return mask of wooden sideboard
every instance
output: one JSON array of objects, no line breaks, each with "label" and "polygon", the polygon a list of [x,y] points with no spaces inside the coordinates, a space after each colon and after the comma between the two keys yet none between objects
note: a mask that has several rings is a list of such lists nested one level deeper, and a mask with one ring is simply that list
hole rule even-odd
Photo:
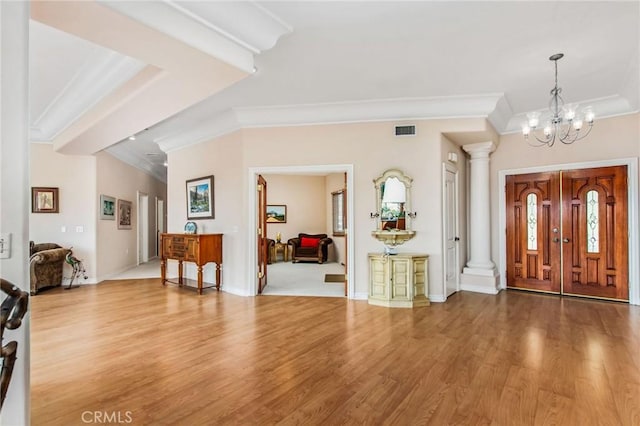
[{"label": "wooden sideboard", "polygon": [[389,307],[406,307],[411,308],[415,307],[428,306],[430,302],[426,294],[428,290],[428,254],[403,253],[388,255],[381,253],[369,253],[370,278],[368,303],[375,305]]},{"label": "wooden sideboard", "polygon": [[194,262],[197,266],[197,283],[198,293],[202,294],[204,288],[209,288],[214,286],[203,287],[203,265],[213,261],[216,265],[216,281],[215,286],[218,291],[220,289],[221,281],[222,251],[222,240],[223,234],[176,234],[166,233],[161,235],[161,278],[163,286],[169,281],[166,277],[166,264],[169,259],[178,261],[178,283],[181,287],[186,282],[183,278],[183,262]]}]

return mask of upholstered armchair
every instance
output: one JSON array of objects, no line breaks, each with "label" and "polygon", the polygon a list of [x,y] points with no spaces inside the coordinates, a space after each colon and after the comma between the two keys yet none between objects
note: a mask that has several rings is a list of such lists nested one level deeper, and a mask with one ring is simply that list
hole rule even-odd
[{"label": "upholstered armchair", "polygon": [[42,288],[62,285],[63,271],[65,256],[71,251],[56,244],[50,243],[35,244],[30,241],[30,291],[31,295],[35,295]]},{"label": "upholstered armchair", "polygon": [[327,261],[327,247],[332,243],[332,239],[327,237],[327,234],[310,234],[300,233],[298,237],[289,239],[288,244],[292,246],[292,262],[295,263],[299,261],[313,261],[321,264]]}]

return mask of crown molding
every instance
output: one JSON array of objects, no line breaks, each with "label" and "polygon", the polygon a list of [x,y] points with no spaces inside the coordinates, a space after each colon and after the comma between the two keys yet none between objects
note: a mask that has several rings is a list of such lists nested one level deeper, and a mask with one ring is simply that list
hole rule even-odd
[{"label": "crown molding", "polygon": [[[211,140],[244,128],[276,127],[385,121],[472,118],[487,118],[499,135],[520,132],[522,124],[527,120],[526,113],[513,114],[510,104],[502,94],[487,94],[488,95],[377,100],[323,104],[291,105],[286,106],[233,108],[211,119],[190,125],[189,129],[182,130],[168,136],[155,140],[163,151],[168,152]],[[619,95],[579,103],[583,108],[591,107],[599,118],[628,114],[632,109],[629,101]]]},{"label": "crown molding", "polygon": [[[123,162],[148,174],[160,181],[166,184],[167,180],[166,168],[163,166],[157,166],[147,158],[139,154],[120,145],[116,144],[106,149],[105,151],[114,157]],[[158,168],[160,167],[164,168],[161,170]]]},{"label": "crown molding", "polygon": [[513,111],[506,97],[502,96],[498,101],[494,110],[488,114],[488,120],[492,125],[495,130],[499,133],[508,125],[509,121],[513,115]]},{"label": "crown molding", "polygon": [[218,117],[192,125],[189,130],[177,132],[170,136],[155,140],[163,151],[168,152],[213,139],[243,128],[293,126],[402,120],[467,118],[487,117],[495,109],[498,102],[503,98],[503,94],[485,94],[487,95],[372,100],[335,103],[277,106],[271,107],[250,107],[234,108],[225,112]]},{"label": "crown molding", "polygon": [[160,138],[154,139],[162,151],[169,152],[217,138],[226,134],[228,134],[240,129],[241,127],[233,110],[228,110],[206,121],[190,125],[188,129],[182,129],[176,133]]},{"label": "crown molding", "polygon": [[[578,102],[578,111],[588,108],[592,109],[595,115],[596,123],[599,118],[605,118],[629,114],[636,110],[628,99],[619,95],[615,95],[601,98]],[[501,128],[495,127],[500,134],[521,133],[523,125],[528,122],[527,116],[528,112],[513,114],[505,126]],[[547,108],[538,110],[542,117],[549,114],[549,110]]]},{"label": "crown molding", "polygon": [[250,2],[187,2],[181,3],[167,0],[148,2],[131,2],[98,0],[99,3],[203,52],[247,72],[253,72],[254,68],[253,54],[273,47],[281,36],[291,32],[291,27],[262,7]]},{"label": "crown molding", "polygon": [[319,104],[244,108],[234,108],[239,124],[243,127],[264,127],[343,123],[367,122],[397,120],[435,119],[485,117],[495,108],[502,94],[479,95],[439,97],[386,99]]},{"label": "crown molding", "polygon": [[45,142],[51,141],[101,100],[135,75],[146,66],[142,62],[115,52],[100,49],[90,56],[64,89],[60,92],[31,125],[30,134],[31,140]]},{"label": "crown molding", "polygon": [[164,0],[171,6],[183,14],[200,23],[255,53],[260,53],[275,46],[280,37],[292,32],[292,27],[266,8],[255,2],[178,2],[170,0]]}]

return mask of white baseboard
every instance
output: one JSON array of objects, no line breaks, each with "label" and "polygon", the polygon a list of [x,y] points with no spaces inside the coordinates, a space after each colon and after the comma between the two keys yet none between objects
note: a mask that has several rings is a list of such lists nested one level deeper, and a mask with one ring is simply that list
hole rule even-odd
[{"label": "white baseboard", "polygon": [[358,292],[357,291],[352,299],[353,300],[368,300],[368,293]]},{"label": "white baseboard", "polygon": [[442,295],[430,295],[428,296],[430,301],[436,303],[442,303],[446,302],[446,297]]}]

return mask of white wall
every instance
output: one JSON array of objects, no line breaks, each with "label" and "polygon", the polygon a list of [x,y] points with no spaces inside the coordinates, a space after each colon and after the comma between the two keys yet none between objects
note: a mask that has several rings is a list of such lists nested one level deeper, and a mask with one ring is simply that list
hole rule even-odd
[{"label": "white wall", "polygon": [[267,182],[267,204],[287,205],[287,222],[283,224],[275,223],[267,223],[267,238],[275,239],[276,232],[281,232],[282,240],[286,242],[290,238],[297,237],[299,233],[326,233],[326,198],[325,176],[282,175],[270,174],[262,174]]},{"label": "white wall", "polygon": [[148,224],[148,253],[155,253],[155,242],[156,204],[151,201],[158,197],[166,200],[166,185],[162,182],[104,152],[99,152],[96,156],[96,192],[92,204],[97,209],[101,194],[132,202],[132,229],[118,229],[117,220],[101,220],[97,211],[94,217],[97,224],[97,272],[99,280],[107,279],[113,275],[135,266],[137,263],[138,219],[137,200],[139,192],[149,195]]},{"label": "white wall", "polygon": [[[31,159],[30,173],[32,187],[57,187],[59,191],[59,213],[29,213],[29,238],[36,243],[55,243],[68,248],[73,247],[74,256],[82,260],[89,278],[88,282],[96,282],[97,271],[96,258],[96,218],[97,203],[90,202],[96,197],[96,158],[92,156],[82,156],[64,155],[54,152],[52,144],[30,143]],[[71,277],[70,268],[65,264],[65,278]]]},{"label": "white wall", "polygon": [[[245,229],[249,214],[256,214],[247,210],[245,203],[248,185],[242,159],[242,147],[241,132],[219,138],[212,143],[202,143],[168,154],[167,221],[167,233],[183,233],[187,219],[186,200],[186,180],[212,175],[214,176],[214,208],[215,218],[195,220],[198,227],[198,233],[223,233],[223,255],[222,282],[225,291],[243,293],[251,265],[246,264],[246,247],[249,238],[255,238],[255,230]],[[203,269],[204,282],[215,283],[215,265],[207,264]],[[185,277],[196,279],[196,268],[188,261],[185,265]],[[169,261],[166,274],[170,277],[177,276],[177,262]]]},{"label": "white wall", "polygon": [[[29,2],[0,2],[0,233],[11,233],[12,246],[10,258],[0,260],[0,276],[28,292],[29,288],[28,255],[29,168],[28,121],[28,66],[29,48],[28,44]],[[0,425],[28,425],[30,421],[29,408],[30,310],[24,318],[21,326],[15,330],[5,330],[3,344],[15,340],[18,344],[17,358],[3,408],[0,414]]]},{"label": "white wall", "polygon": [[483,130],[487,127],[484,119],[451,120],[412,121],[417,127],[417,137],[394,137],[394,126],[403,122],[385,122],[251,129],[242,130],[226,136],[169,153],[168,213],[169,230],[181,232],[186,220],[185,193],[185,180],[211,174],[216,176],[216,219],[199,221],[199,232],[224,232],[223,288],[227,291],[242,294],[253,294],[253,289],[248,288],[248,274],[254,272],[254,265],[248,264],[250,241],[254,236],[254,230],[247,230],[249,216],[256,213],[249,211],[250,184],[247,180],[247,171],[252,168],[284,166],[354,164],[353,189],[355,223],[348,225],[354,239],[355,293],[368,294],[368,268],[367,253],[382,251],[383,245],[371,236],[376,224],[368,215],[376,209],[375,190],[372,181],[387,169],[398,168],[413,179],[413,209],[419,214],[412,224],[417,233],[415,238],[400,247],[399,251],[428,253],[430,257],[429,271],[430,291],[442,293],[441,191],[441,133],[446,132]]}]

